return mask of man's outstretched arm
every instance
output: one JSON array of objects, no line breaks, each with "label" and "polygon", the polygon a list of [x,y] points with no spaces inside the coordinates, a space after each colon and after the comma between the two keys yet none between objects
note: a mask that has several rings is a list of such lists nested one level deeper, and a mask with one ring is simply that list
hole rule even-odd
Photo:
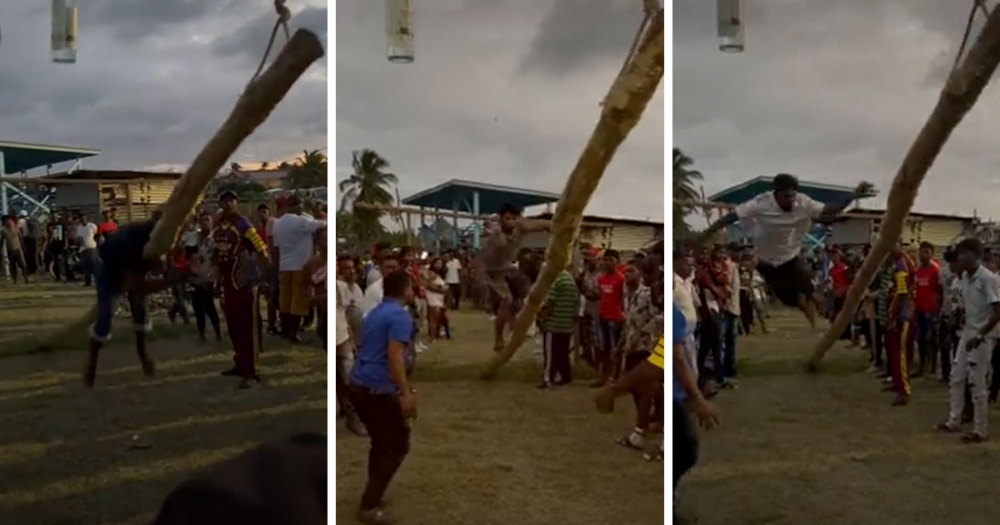
[{"label": "man's outstretched arm", "polygon": [[874,189],[873,185],[867,182],[862,182],[855,188],[854,193],[837,202],[833,202],[825,203],[817,219],[818,222],[825,223],[831,222],[835,219],[854,202],[860,198],[873,195]]}]

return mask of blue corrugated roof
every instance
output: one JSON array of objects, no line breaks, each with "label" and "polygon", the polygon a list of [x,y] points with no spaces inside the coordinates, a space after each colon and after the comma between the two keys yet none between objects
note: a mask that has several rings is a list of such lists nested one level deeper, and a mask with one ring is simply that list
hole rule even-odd
[{"label": "blue corrugated roof", "polygon": [[475,194],[478,194],[479,206],[479,213],[484,214],[496,213],[506,203],[522,209],[529,207],[556,202],[561,198],[559,194],[457,179],[453,179],[437,186],[417,193],[403,199],[402,203],[406,205],[443,210],[470,210]]},{"label": "blue corrugated roof", "polygon": [[[744,203],[763,193],[771,192],[774,177],[761,176],[747,181],[741,184],[728,188],[708,197],[708,201],[735,205]],[[800,181],[798,191],[820,202],[837,202],[854,194],[854,187]]]},{"label": "blue corrugated roof", "polygon": [[37,168],[99,155],[101,150],[94,149],[0,141],[0,153],[4,155],[3,172],[7,174],[15,174]]}]

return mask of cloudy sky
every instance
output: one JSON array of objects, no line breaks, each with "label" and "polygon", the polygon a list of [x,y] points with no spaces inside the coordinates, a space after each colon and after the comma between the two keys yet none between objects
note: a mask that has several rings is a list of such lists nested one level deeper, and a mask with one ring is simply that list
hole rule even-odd
[{"label": "cloudy sky", "polygon": [[[50,2],[38,0],[1,0],[0,5],[0,140],[87,147],[104,150],[101,156],[84,162],[87,168],[137,169],[188,164],[227,116],[261,58],[275,17],[271,0],[80,0],[78,63],[62,66],[50,62]],[[245,145],[232,161],[273,160],[291,158],[305,149],[325,148],[327,141],[326,62],[313,68],[265,124]],[[315,30],[326,41],[327,0],[296,0],[287,2],[294,14],[291,28],[304,27]]]},{"label": "cloudy sky", "polygon": [[[457,177],[559,193],[599,115],[599,104],[621,66],[642,17],[639,0],[534,0],[530,1],[426,0],[415,3],[416,61],[410,65],[392,65],[385,58],[383,1],[337,2],[337,140],[335,156],[338,178],[350,173],[351,149],[372,148],[388,159],[400,180],[400,193],[404,196]],[[610,167],[587,212],[663,220],[663,100],[661,91]]]},{"label": "cloudy sky", "polygon": [[[784,171],[799,175],[802,180],[851,185],[866,179],[887,190],[912,140],[933,108],[957,50],[971,2],[932,0],[771,0],[746,2],[746,53],[727,56],[716,49],[715,2],[700,0],[674,0],[674,144],[693,157],[706,178],[705,189],[709,194],[752,177]],[[916,211],[969,214],[976,208],[981,216],[1000,218],[1000,149],[996,146],[1000,131],[1000,86],[994,81],[951,139],[922,186],[916,205]]]}]

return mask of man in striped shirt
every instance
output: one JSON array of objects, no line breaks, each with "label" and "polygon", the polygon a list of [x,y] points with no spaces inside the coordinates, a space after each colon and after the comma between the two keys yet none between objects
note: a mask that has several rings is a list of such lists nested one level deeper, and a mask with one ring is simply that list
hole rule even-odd
[{"label": "man in striped shirt", "polygon": [[549,290],[546,300],[538,317],[543,335],[543,349],[544,361],[543,378],[539,388],[543,389],[571,383],[571,376],[570,352],[572,336],[575,326],[575,317],[578,309],[579,291],[576,281],[568,270],[564,269],[556,278]]}]

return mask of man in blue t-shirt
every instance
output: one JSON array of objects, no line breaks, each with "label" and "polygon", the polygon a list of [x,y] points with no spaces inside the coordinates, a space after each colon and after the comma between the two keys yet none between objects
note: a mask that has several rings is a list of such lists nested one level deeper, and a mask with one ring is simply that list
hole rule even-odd
[{"label": "man in blue t-shirt", "polygon": [[390,482],[402,464],[409,449],[410,432],[407,420],[416,417],[416,397],[408,382],[405,360],[405,355],[413,333],[413,320],[407,306],[413,299],[413,285],[409,276],[403,269],[382,276],[383,300],[365,316],[359,345],[348,382],[348,396],[358,416],[367,429],[371,440],[367,484],[361,500],[359,519],[365,524],[391,523],[381,503]]},{"label": "man in blue t-shirt", "polygon": [[719,411],[703,396],[697,384],[693,366],[686,357],[689,353],[684,347],[687,343],[687,321],[678,306],[674,303],[673,308],[672,337],[673,347],[673,446],[674,472],[674,485],[675,489],[680,479],[697,463],[698,447],[698,439],[690,419],[689,410],[693,412],[705,429],[710,429],[718,424]]}]

